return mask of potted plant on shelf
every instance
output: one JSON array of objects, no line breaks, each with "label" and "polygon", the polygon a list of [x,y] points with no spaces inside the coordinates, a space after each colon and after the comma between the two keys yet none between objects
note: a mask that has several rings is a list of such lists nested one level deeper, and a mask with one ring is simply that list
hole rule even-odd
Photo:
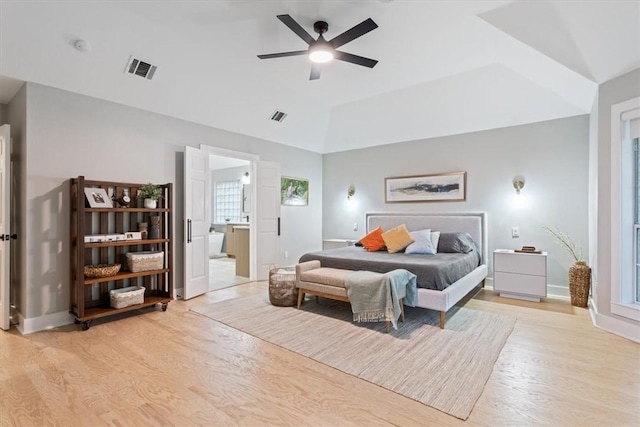
[{"label": "potted plant on shelf", "polygon": [[157,206],[157,201],[161,198],[163,193],[163,189],[158,185],[149,183],[141,186],[138,191],[138,198],[144,200],[144,207],[146,208],[155,209]]},{"label": "potted plant on shelf", "polygon": [[569,269],[569,287],[571,302],[572,305],[580,307],[587,307],[591,280],[591,269],[583,259],[583,255],[582,248],[572,240],[568,233],[562,232],[558,229],[552,229],[549,227],[543,227],[556,241],[561,246],[568,250],[575,262]]}]

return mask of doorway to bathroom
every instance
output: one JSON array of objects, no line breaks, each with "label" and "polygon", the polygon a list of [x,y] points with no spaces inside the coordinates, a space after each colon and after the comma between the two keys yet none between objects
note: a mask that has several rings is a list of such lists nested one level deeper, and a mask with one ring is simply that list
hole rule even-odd
[{"label": "doorway to bathroom", "polygon": [[[176,296],[189,299],[209,291],[210,280],[209,235],[216,231],[224,234],[222,252],[228,252],[228,244],[235,244],[235,275],[242,277],[234,283],[267,279],[270,267],[276,264],[278,258],[280,237],[280,188],[281,178],[279,162],[263,160],[257,155],[200,144],[200,149],[188,146],[185,147],[184,163],[184,250],[185,257],[184,288],[176,290]],[[211,160],[211,155],[244,160],[250,162],[249,178],[251,185],[249,191],[244,187],[248,202],[244,208],[249,210],[248,217],[240,218],[240,223],[233,224],[231,218],[223,217],[224,232],[220,226],[216,227],[216,218],[212,215],[215,189],[211,182],[216,162]],[[235,235],[236,239],[227,238],[226,230],[229,227]],[[237,272],[241,268],[247,268],[248,272]],[[248,252],[242,249],[243,245],[249,248]],[[216,236],[212,236],[212,247]],[[211,253],[217,253],[217,249],[213,249]],[[240,259],[244,255],[248,259]]]},{"label": "doorway to bathroom", "polygon": [[209,233],[209,291],[220,289],[245,283],[250,281],[250,230],[251,208],[251,162],[247,160],[210,154],[211,191],[209,197],[211,217]]}]

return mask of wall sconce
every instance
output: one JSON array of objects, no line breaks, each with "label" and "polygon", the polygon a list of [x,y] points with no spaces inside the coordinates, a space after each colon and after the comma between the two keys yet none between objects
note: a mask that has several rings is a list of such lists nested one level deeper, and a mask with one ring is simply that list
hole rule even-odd
[{"label": "wall sconce", "polygon": [[250,176],[249,172],[245,172],[242,176],[241,178],[241,182],[244,184],[249,184],[250,182]]},{"label": "wall sconce", "polygon": [[516,195],[517,193],[519,195],[521,190],[524,186],[525,184],[525,180],[523,177],[519,176],[518,176],[513,179],[513,186],[516,191]]},{"label": "wall sconce", "polygon": [[349,200],[353,197],[355,193],[355,189],[354,185],[350,185],[347,192],[347,199]]}]

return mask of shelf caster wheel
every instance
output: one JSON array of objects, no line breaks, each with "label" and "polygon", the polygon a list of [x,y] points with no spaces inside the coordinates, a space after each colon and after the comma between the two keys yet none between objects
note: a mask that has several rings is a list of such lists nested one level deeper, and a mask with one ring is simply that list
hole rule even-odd
[{"label": "shelf caster wheel", "polygon": [[79,324],[82,322],[78,319],[74,319],[74,324]]},{"label": "shelf caster wheel", "polygon": [[162,310],[163,312],[167,310],[168,306],[168,303],[162,303]]},{"label": "shelf caster wheel", "polygon": [[91,321],[84,321],[86,322],[82,322],[82,330],[85,331],[89,329],[91,325]]}]

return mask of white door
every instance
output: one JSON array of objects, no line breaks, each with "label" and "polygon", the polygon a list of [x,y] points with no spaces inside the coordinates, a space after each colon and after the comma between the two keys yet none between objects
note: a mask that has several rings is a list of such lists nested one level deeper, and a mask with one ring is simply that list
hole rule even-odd
[{"label": "white door", "polygon": [[279,252],[280,218],[280,166],[279,162],[258,161],[256,170],[257,174],[257,178],[255,182],[256,188],[256,243],[257,247],[256,253],[257,280],[268,280],[269,265],[277,265]]},{"label": "white door", "polygon": [[185,156],[185,186],[184,201],[185,231],[184,250],[185,258],[184,299],[189,299],[207,292],[209,288],[209,272],[208,239],[211,218],[208,200],[210,192],[210,180],[209,153],[192,147],[186,147]]},{"label": "white door", "polygon": [[0,241],[0,328],[7,331],[10,327],[10,276],[9,272],[10,264],[10,230],[9,226],[10,216],[10,164],[10,129],[9,125],[1,125],[0,130],[0,236],[2,236],[2,241]]}]

